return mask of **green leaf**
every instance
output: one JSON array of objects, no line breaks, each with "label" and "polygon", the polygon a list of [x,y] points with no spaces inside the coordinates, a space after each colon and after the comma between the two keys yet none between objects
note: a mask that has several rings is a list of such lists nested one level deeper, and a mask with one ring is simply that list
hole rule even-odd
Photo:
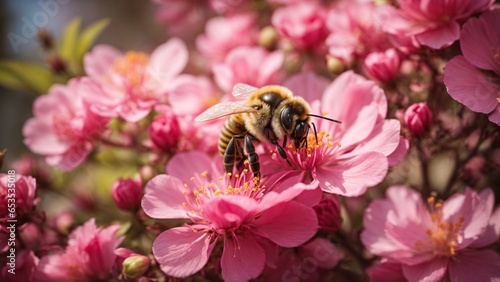
[{"label": "green leaf", "polygon": [[79,35],[79,32],[81,24],[81,17],[76,17],[70,22],[64,30],[58,50],[59,55],[67,62],[73,62],[78,39]]},{"label": "green leaf", "polygon": [[10,60],[2,60],[0,63],[0,84],[13,89],[31,91],[39,94],[46,93],[50,87],[55,82],[55,78],[52,72],[43,66],[33,63]]},{"label": "green leaf", "polygon": [[109,24],[110,20],[105,18],[95,22],[83,31],[78,39],[77,49],[76,50],[75,57],[80,63],[87,51],[88,51],[95,40]]}]

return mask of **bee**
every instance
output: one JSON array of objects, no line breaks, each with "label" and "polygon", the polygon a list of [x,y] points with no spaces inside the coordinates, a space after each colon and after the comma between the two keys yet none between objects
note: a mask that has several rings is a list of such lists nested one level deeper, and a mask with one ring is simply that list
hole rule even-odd
[{"label": "bee", "polygon": [[[259,184],[260,176],[260,169],[259,158],[255,150],[255,143],[268,142],[276,146],[277,152],[291,167],[284,148],[290,138],[296,148],[307,147],[307,138],[310,128],[310,117],[312,116],[340,123],[340,121],[316,115],[310,113],[310,106],[302,97],[294,96],[291,90],[285,87],[277,85],[271,85],[258,88],[245,84],[239,83],[234,86],[232,93],[237,99],[247,99],[243,102],[222,102],[213,106],[194,119],[201,122],[229,116],[224,125],[219,136],[218,145],[218,150],[223,159],[225,173],[231,173],[235,165],[238,169],[246,159],[248,160],[249,166],[254,175],[254,180]],[[282,145],[278,142],[283,139]],[[315,126],[312,124],[315,131]]]}]

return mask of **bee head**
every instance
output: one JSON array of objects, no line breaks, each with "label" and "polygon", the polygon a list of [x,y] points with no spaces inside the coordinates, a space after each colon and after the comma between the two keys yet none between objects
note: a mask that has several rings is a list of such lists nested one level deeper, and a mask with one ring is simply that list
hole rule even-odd
[{"label": "bee head", "polygon": [[303,105],[308,105],[302,101],[293,101],[283,107],[280,117],[280,121],[282,126],[293,141],[296,148],[301,147],[302,143],[306,140],[310,127],[309,122],[309,118],[308,114],[309,108]]}]

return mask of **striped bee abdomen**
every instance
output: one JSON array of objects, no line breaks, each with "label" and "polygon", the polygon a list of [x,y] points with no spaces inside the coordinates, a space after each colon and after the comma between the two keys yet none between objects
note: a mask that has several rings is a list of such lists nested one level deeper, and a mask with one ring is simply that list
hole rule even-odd
[{"label": "striped bee abdomen", "polygon": [[226,149],[228,144],[235,135],[245,135],[247,132],[244,122],[240,114],[236,114],[231,116],[226,120],[219,136],[218,144],[218,148],[220,155],[224,156]]}]

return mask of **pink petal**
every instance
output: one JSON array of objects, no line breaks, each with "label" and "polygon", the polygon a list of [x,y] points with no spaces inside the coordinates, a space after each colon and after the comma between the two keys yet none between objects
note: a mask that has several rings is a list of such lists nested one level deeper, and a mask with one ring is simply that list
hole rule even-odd
[{"label": "pink petal", "polygon": [[157,175],[146,184],[144,195],[142,201],[142,207],[145,213],[150,217],[163,219],[164,218],[188,218],[187,211],[181,204],[186,201],[185,195],[183,193],[183,183],[176,177],[168,175]]},{"label": "pink petal", "polygon": [[370,281],[375,282],[398,282],[406,280],[404,276],[402,271],[402,267],[401,263],[389,261],[384,261],[380,263],[370,267],[366,271]]},{"label": "pink petal", "polygon": [[411,282],[415,281],[422,282],[430,282],[441,281],[445,277],[447,269],[449,259],[446,257],[436,257],[436,258],[427,262],[416,265],[403,265],[403,272],[406,279]]},{"label": "pink petal", "polygon": [[162,271],[168,275],[180,278],[184,278],[197,272],[202,269],[207,262],[211,252],[210,237],[204,232],[195,232],[189,227],[177,227],[168,230],[160,234],[153,243],[152,251]]},{"label": "pink petal", "polygon": [[500,207],[497,207],[489,219],[489,223],[486,229],[479,237],[479,238],[467,247],[474,248],[481,248],[492,244],[496,242],[500,239]]},{"label": "pink petal", "polygon": [[150,59],[150,68],[153,73],[158,73],[163,81],[168,81],[183,71],[188,61],[189,54],[187,49],[183,41],[177,38],[172,38],[165,43],[157,47],[152,53]]},{"label": "pink petal", "polygon": [[388,156],[387,157],[389,162],[389,166],[391,167],[399,163],[404,159],[407,154],[409,147],[409,140],[403,137],[400,137],[400,141],[397,148]]},{"label": "pink petal", "polygon": [[267,210],[257,219],[251,224],[254,228],[254,232],[259,235],[269,239],[279,245],[285,247],[295,247],[305,242],[313,236],[316,232],[318,227],[317,216],[313,209],[297,202],[285,202],[272,207]]},{"label": "pink petal", "polygon": [[470,244],[481,234],[485,231],[492,211],[492,204],[488,205],[482,200],[476,192],[467,187],[465,195],[459,194],[454,195],[444,202],[442,210],[443,212],[443,221],[455,223],[462,217],[463,219],[463,241],[458,243],[462,248]]},{"label": "pink petal", "polygon": [[227,196],[221,196],[214,198],[203,206],[204,219],[211,223],[211,226],[216,229],[227,229],[236,228],[240,226],[250,218],[253,216],[257,207],[257,202],[252,198],[236,195],[229,195]]},{"label": "pink petal", "polygon": [[231,68],[223,64],[217,64],[219,65],[215,65],[212,67],[212,71],[214,74],[214,78],[218,86],[224,91],[225,91],[228,95],[231,90],[233,86],[234,82],[233,83],[234,76],[232,71]]},{"label": "pink petal", "polygon": [[498,106],[490,113],[489,118],[489,120],[494,123],[498,125],[500,125],[500,107]]},{"label": "pink petal", "polygon": [[434,49],[440,49],[446,47],[450,45],[459,38],[460,34],[460,27],[457,22],[452,20],[447,26],[443,26],[436,29],[426,31],[417,35],[416,36],[417,40],[422,44],[430,47]]},{"label": "pink petal", "polygon": [[500,36],[497,30],[492,27],[500,26],[500,9],[494,9],[494,10],[486,12],[479,17],[481,18],[470,18],[464,25],[460,37],[460,44],[464,56],[473,66],[486,70],[491,70],[500,73],[500,65],[496,59],[495,61],[494,54],[490,50],[491,48],[500,46]]},{"label": "pink petal", "polygon": [[[280,203],[291,201],[291,200],[305,192],[315,190],[318,186],[317,180],[309,184],[302,183],[295,179],[294,183],[290,183],[290,181],[286,181],[279,185],[279,186],[288,188],[282,190],[279,193],[274,191],[267,192],[260,201],[258,207],[259,211],[264,211]],[[315,199],[309,199],[311,203]],[[293,177],[289,179],[294,179]],[[314,195],[311,196],[314,197]]]},{"label": "pink petal", "polygon": [[401,125],[399,121],[393,119],[391,120],[384,120],[384,122],[376,125],[370,136],[368,136],[362,146],[358,147],[351,152],[344,154],[344,157],[360,154],[372,151],[379,152],[387,156],[394,152],[399,145],[401,137],[400,132]]},{"label": "pink petal", "polygon": [[462,282],[475,281],[500,281],[500,255],[492,250],[463,250],[454,259],[449,260],[449,277],[450,281]]},{"label": "pink petal", "polygon": [[405,245],[400,244],[387,234],[385,228],[387,219],[387,215],[394,205],[388,200],[374,200],[368,207],[365,212],[363,219],[364,230],[362,232],[360,237],[363,244],[371,253],[382,256],[389,255],[399,251],[408,249]]},{"label": "pink petal", "polygon": [[[192,177],[199,177],[199,173],[200,174],[205,171],[212,173],[210,169],[210,165],[212,161],[205,153],[198,151],[190,151],[192,152],[179,153],[174,155],[167,164],[166,169],[167,174],[171,175],[179,179],[184,183],[189,183]],[[210,175],[216,178],[221,177],[218,175]]]},{"label": "pink petal", "polygon": [[281,68],[283,64],[284,60],[284,53],[280,51],[275,51],[266,56],[266,57],[262,63],[258,74],[259,76],[256,82],[259,85],[264,85],[269,84],[274,82],[277,73]]},{"label": "pink petal", "polygon": [[66,171],[72,170],[83,162],[93,149],[93,146],[91,142],[84,141],[75,144],[68,150],[63,154],[59,155],[47,156],[46,161],[49,165],[58,167],[60,169]]},{"label": "pink petal", "polygon": [[177,115],[187,115],[191,114],[196,115],[200,113],[204,110],[216,99],[215,90],[211,82],[207,77],[199,76],[200,77],[184,74],[177,77],[169,83],[169,102],[172,107],[173,112]]},{"label": "pink petal", "polygon": [[376,152],[369,152],[341,162],[335,165],[326,167],[318,167],[316,172],[315,177],[320,182],[320,186],[323,191],[350,197],[354,196],[358,196],[364,193],[368,187],[374,186],[380,183],[386,175],[388,170],[388,163],[387,159],[383,154]]},{"label": "pink petal", "polygon": [[25,123],[23,127],[24,143],[30,150],[38,154],[44,155],[51,154],[61,154],[68,150],[70,144],[60,141],[58,135],[54,132],[52,124],[38,118],[31,118]]},{"label": "pink petal", "polygon": [[88,76],[99,79],[103,79],[111,66],[118,57],[122,56],[122,53],[117,49],[109,45],[98,45],[93,48],[91,52],[87,53],[84,58],[84,64],[85,72]]},{"label": "pink petal", "polygon": [[340,253],[330,241],[326,239],[322,238],[316,238],[305,244],[300,247],[299,250],[300,256],[304,258],[309,258],[313,259],[315,263],[321,268],[328,269],[332,268],[336,266],[340,259]]},{"label": "pink petal", "polygon": [[328,80],[322,77],[318,76],[312,72],[303,72],[293,76],[289,78],[284,82],[284,86],[290,89],[294,94],[302,97],[310,103],[315,100],[320,100],[323,92],[324,92],[328,85]]},{"label": "pink petal", "polygon": [[496,107],[498,102],[496,100],[500,91],[500,87],[496,85],[485,75],[478,69],[469,63],[464,57],[459,55],[455,57],[446,64],[444,75],[444,82],[451,97],[464,105],[473,111],[483,113],[489,113]]},{"label": "pink petal", "polygon": [[233,239],[227,235],[224,241],[224,247],[221,261],[222,275],[225,281],[244,282],[258,277],[263,271],[265,263],[265,253],[261,246],[257,243],[256,238],[250,237],[243,237],[241,236]]},{"label": "pink petal", "polygon": [[[342,147],[348,148],[352,145],[364,141],[371,133],[377,121],[379,112],[379,105],[373,101],[374,97],[371,93],[370,89],[374,87],[373,82],[361,81],[354,82],[358,79],[348,77],[343,74],[336,79],[334,83],[329,86],[325,92],[322,103],[322,110],[327,112],[326,116],[342,121],[341,128],[345,128],[345,132],[341,140]],[[342,89],[336,86],[339,79],[343,79],[338,83],[347,85]],[[340,91],[339,95],[332,91]],[[351,114],[355,111],[356,115]]]}]

